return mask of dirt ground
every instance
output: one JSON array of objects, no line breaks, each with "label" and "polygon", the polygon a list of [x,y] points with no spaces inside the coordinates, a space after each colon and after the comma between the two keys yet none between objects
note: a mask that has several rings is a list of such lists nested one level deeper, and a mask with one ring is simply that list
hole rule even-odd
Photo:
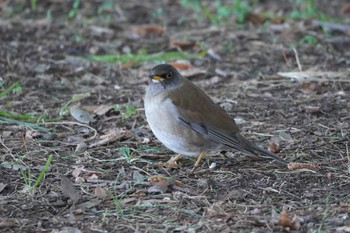
[{"label": "dirt ground", "polygon": [[[82,1],[75,11],[73,5],[75,1],[51,0],[38,2],[36,7],[31,9],[30,1],[0,1],[0,93],[19,80],[18,87],[0,98],[0,232],[350,232],[350,163],[349,140],[350,118],[350,21],[346,1],[317,1],[317,9],[336,21],[325,19],[326,24],[310,18],[296,19],[285,17],[293,10],[291,0],[282,5],[277,1],[254,1],[250,17],[246,17],[243,23],[236,23],[233,16],[224,22],[214,23],[185,5],[186,1],[121,1],[108,6],[109,1]],[[311,165],[300,169],[289,169],[267,159],[256,159],[231,151],[213,151],[201,164],[194,174],[190,174],[194,160],[189,158],[180,161],[181,168],[162,167],[157,163],[166,161],[174,154],[166,149],[152,134],[145,119],[143,104],[143,94],[148,82],[147,74],[154,65],[172,61],[185,76],[204,89],[236,119],[244,136],[264,147],[270,149],[289,162],[307,163]],[[261,16],[263,12],[274,12],[269,20]],[[85,118],[77,117],[71,109],[76,109],[79,116],[89,113]],[[105,54],[114,56],[111,62],[106,61]],[[52,158],[49,168],[44,164]]]}]

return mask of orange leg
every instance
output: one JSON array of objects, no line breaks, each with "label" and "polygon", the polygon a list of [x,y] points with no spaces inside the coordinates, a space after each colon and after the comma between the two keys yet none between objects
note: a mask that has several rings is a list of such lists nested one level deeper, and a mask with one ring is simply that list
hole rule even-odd
[{"label": "orange leg", "polygon": [[193,168],[191,171],[191,173],[193,173],[199,165],[202,159],[206,157],[206,154],[203,150],[198,156]]}]

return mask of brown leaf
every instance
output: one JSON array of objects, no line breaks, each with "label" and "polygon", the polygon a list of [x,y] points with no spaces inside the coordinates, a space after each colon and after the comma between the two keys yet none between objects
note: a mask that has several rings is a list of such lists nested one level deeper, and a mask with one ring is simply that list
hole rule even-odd
[{"label": "brown leaf", "polygon": [[164,177],[160,176],[153,176],[148,179],[150,183],[154,184],[154,185],[150,187],[147,191],[150,193],[164,193],[168,190],[169,186],[173,185],[176,183],[175,179],[171,178]]},{"label": "brown leaf", "polygon": [[0,225],[0,229],[13,228],[18,227],[19,225],[19,223],[17,219],[13,218],[5,218],[1,220]]},{"label": "brown leaf", "polygon": [[283,227],[291,227],[293,225],[286,210],[282,210],[282,212],[280,214],[278,221],[278,225],[282,226]]},{"label": "brown leaf", "polygon": [[289,217],[289,215],[286,210],[282,210],[282,212],[280,214],[278,221],[278,225],[283,226],[281,227],[289,228],[293,230],[297,230],[300,229],[300,225],[301,226],[299,221],[296,217],[291,220]]},{"label": "brown leaf", "polygon": [[257,14],[253,13],[249,12],[251,13],[248,13],[244,21],[246,22],[250,22],[254,24],[257,24],[262,25],[266,20],[266,18],[264,18],[261,16]]},{"label": "brown leaf", "polygon": [[32,141],[41,137],[42,137],[42,135],[39,131],[35,130],[27,130],[25,134],[25,139],[29,141]]},{"label": "brown leaf", "polygon": [[98,116],[110,115],[110,113],[114,111],[114,107],[111,105],[101,105],[97,107],[94,111],[94,113]]},{"label": "brown leaf", "polygon": [[192,68],[192,66],[189,61],[177,61],[175,62],[170,62],[169,64],[173,66],[177,69],[182,70],[187,70],[191,68]]},{"label": "brown leaf", "polygon": [[311,82],[307,81],[308,82],[303,82],[301,85],[302,89],[304,93],[309,94],[317,93],[317,94],[321,93],[322,89],[322,87],[319,83],[315,82]]},{"label": "brown leaf", "polygon": [[77,203],[81,197],[81,196],[77,189],[76,190],[71,180],[65,176],[62,175],[61,178],[61,188],[64,194],[70,198],[73,202],[73,203]]},{"label": "brown leaf", "polygon": [[139,35],[140,36],[146,36],[150,34],[162,35],[164,32],[164,28],[162,26],[154,24],[149,24],[145,25],[142,25],[134,28],[133,31],[135,33]]},{"label": "brown leaf", "polygon": [[287,166],[289,170],[307,169],[313,170],[317,170],[321,169],[321,166],[319,164],[313,163],[300,163],[292,162],[287,165]]},{"label": "brown leaf", "polygon": [[96,187],[94,191],[95,196],[99,197],[97,198],[105,199],[107,196],[106,190],[99,185],[97,186]]},{"label": "brown leaf", "polygon": [[276,154],[280,152],[280,148],[278,144],[279,143],[273,142],[271,142],[267,147],[268,151],[272,152],[272,153]]},{"label": "brown leaf", "polygon": [[73,177],[77,178],[77,176],[78,178],[84,169],[84,166],[74,166],[73,165],[74,169],[72,172]]},{"label": "brown leaf", "polygon": [[89,145],[89,149],[90,148],[103,145],[116,141],[126,138],[130,138],[132,136],[132,132],[130,131],[125,129],[117,128],[118,129],[113,129],[111,130],[106,134],[99,137],[99,140]]},{"label": "brown leaf", "polygon": [[350,13],[350,3],[348,3],[344,5],[343,6],[340,11],[343,15],[344,14]]},{"label": "brown leaf", "polygon": [[173,47],[178,48],[182,50],[189,50],[195,48],[199,47],[198,46],[197,42],[187,42],[175,40],[171,40],[170,43],[170,47]]}]

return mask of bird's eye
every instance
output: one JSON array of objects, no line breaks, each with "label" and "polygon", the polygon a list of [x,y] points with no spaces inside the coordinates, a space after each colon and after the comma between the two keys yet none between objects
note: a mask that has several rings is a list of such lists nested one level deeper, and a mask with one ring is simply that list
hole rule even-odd
[{"label": "bird's eye", "polygon": [[170,72],[169,73],[168,72],[166,76],[168,79],[172,78],[172,73]]}]

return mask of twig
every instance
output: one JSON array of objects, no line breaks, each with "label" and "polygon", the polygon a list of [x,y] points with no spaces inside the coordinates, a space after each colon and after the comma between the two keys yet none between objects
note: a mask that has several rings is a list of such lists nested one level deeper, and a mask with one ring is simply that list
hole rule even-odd
[{"label": "twig", "polygon": [[294,47],[293,49],[293,53],[294,51],[296,61],[300,72],[304,71],[302,70],[302,66],[300,62],[298,53],[296,49]]}]

